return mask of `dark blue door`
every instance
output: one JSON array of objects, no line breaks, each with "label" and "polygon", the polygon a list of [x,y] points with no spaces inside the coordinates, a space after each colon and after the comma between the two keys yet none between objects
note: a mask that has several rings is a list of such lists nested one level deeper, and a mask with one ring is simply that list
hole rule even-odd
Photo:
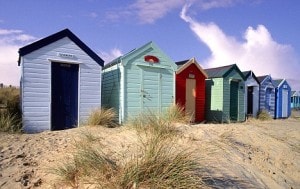
[{"label": "dark blue door", "polygon": [[60,130],[65,129],[72,128],[77,126],[78,116],[78,69],[79,69],[78,65],[72,64],[68,64],[52,62],[52,69],[51,84],[52,88],[51,101],[51,130]]}]

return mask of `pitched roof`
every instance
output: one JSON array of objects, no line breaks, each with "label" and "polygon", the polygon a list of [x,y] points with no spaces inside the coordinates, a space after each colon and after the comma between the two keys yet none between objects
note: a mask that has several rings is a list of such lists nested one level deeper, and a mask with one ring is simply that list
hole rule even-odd
[{"label": "pitched roof", "polygon": [[234,69],[238,72],[243,79],[244,79],[244,75],[243,74],[237,66],[236,64],[231,64],[233,65],[229,65],[215,68],[204,69],[204,70],[207,74],[209,79],[210,78],[214,78],[225,77]]},{"label": "pitched roof", "polygon": [[155,49],[162,53],[161,55],[166,59],[169,61],[167,62],[172,62],[172,66],[171,64],[172,69],[176,70],[176,66],[172,60],[166,55],[163,52],[152,40],[144,45],[138,48],[136,48],[121,56],[113,60],[105,65],[103,69],[105,69],[112,66],[122,62],[125,64],[131,59],[137,57],[138,54],[146,52],[147,53],[151,51],[151,49]]},{"label": "pitched roof", "polygon": [[47,45],[52,43],[65,37],[67,37],[71,40],[85,52],[94,60],[101,66],[103,66],[104,62],[98,55],[94,52],[85,44],[74,34],[68,29],[65,29],[49,36],[32,43],[19,49],[19,56],[18,65],[20,65],[20,57],[30,53]]},{"label": "pitched roof", "polygon": [[208,76],[206,72],[204,70],[199,64],[196,60],[195,58],[190,58],[192,59],[176,62],[174,63],[177,64],[179,66],[177,72],[177,74],[184,70],[187,67],[192,64],[195,64],[196,66],[199,70],[205,77],[206,78],[208,78]]},{"label": "pitched roof", "polygon": [[270,75],[265,75],[263,76],[258,76],[257,78],[260,83],[267,77]]},{"label": "pitched roof", "polygon": [[277,87],[285,80],[283,79],[276,79],[272,81],[274,82],[273,83],[275,87]]},{"label": "pitched roof", "polygon": [[189,60],[188,58],[187,60],[179,61],[175,62],[175,63],[177,66],[181,66],[188,62]]},{"label": "pitched roof", "polygon": [[242,72],[246,80],[249,76],[251,76],[258,82],[256,83],[260,83],[260,82],[252,70],[248,70],[250,71],[246,71]]}]

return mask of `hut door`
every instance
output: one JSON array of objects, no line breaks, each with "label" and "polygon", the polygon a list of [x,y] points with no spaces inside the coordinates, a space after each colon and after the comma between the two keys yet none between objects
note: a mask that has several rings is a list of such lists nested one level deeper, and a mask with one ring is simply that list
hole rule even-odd
[{"label": "hut door", "polygon": [[247,94],[247,114],[249,115],[253,115],[253,86],[246,88],[248,89]]},{"label": "hut door", "polygon": [[271,110],[271,97],[272,89],[271,88],[267,88],[266,91],[266,97],[265,106],[268,112],[269,111]]},{"label": "hut door", "polygon": [[78,118],[78,69],[79,69],[78,65],[72,64],[57,63],[53,62],[52,64],[51,85],[52,90],[51,99],[51,130],[58,130],[76,127]]},{"label": "hut door", "polygon": [[282,117],[288,117],[288,92],[287,90],[283,90],[282,93]]},{"label": "hut door", "polygon": [[186,79],[186,98],[185,109],[186,113],[187,113],[192,116],[192,120],[196,119],[195,118],[195,106],[196,90],[196,80],[194,79]]},{"label": "hut door", "polygon": [[159,70],[146,67],[142,69],[141,74],[141,106],[142,112],[147,113],[151,112],[152,113],[159,113],[160,111],[161,97],[161,79],[162,75],[159,71]]},{"label": "hut door", "polygon": [[230,84],[230,120],[235,121],[237,121],[238,117],[238,89],[239,83],[236,81],[231,81]]}]

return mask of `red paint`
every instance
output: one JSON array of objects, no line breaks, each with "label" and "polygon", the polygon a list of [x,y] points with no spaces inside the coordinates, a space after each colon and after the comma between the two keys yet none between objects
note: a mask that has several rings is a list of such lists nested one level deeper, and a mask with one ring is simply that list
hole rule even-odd
[{"label": "red paint", "polygon": [[144,60],[147,62],[154,63],[158,63],[159,61],[159,60],[156,56],[150,55],[148,55],[144,57]]},{"label": "red paint", "polygon": [[192,74],[196,77],[193,78],[196,80],[196,84],[195,113],[195,122],[200,122],[204,120],[205,120],[205,81],[206,77],[196,65],[194,65],[198,63],[192,63],[187,67],[179,73],[176,74],[176,103],[181,106],[185,108],[185,102],[186,96],[185,98],[186,88],[186,79],[188,79],[191,77],[188,75]]}]

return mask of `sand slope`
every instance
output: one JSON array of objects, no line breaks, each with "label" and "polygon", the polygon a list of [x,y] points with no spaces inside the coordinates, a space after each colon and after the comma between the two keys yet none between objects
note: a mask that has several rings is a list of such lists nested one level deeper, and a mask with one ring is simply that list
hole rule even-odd
[{"label": "sand slope", "polygon": [[[300,188],[300,119],[288,119],[286,120],[276,120],[261,122],[254,120],[243,123],[229,124],[215,124],[179,125],[177,126],[181,133],[177,140],[178,144],[184,147],[188,147],[195,151],[199,161],[203,166],[200,171],[207,186],[213,188]],[[107,153],[117,160],[121,153],[123,158],[129,157],[137,149],[135,144],[137,141],[136,132],[125,127],[111,129],[107,128],[95,128],[85,127],[70,130],[50,132],[50,131],[37,134],[14,134],[0,133],[0,188],[52,188],[55,182],[55,176],[49,173],[49,167],[52,167],[71,157],[70,153],[74,150],[74,141],[78,140],[81,136],[92,133],[101,139],[103,145]]]}]

